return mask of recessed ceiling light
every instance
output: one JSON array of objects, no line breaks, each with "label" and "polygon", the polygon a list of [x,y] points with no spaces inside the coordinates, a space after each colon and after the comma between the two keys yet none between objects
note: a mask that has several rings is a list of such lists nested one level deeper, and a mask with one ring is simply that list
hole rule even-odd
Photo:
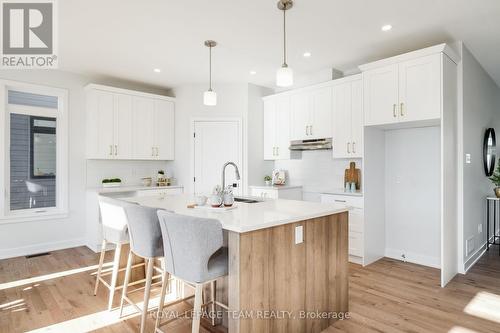
[{"label": "recessed ceiling light", "polygon": [[157,68],[156,68],[152,70],[156,73],[160,73],[161,71],[161,69]]},{"label": "recessed ceiling light", "polygon": [[251,75],[255,75],[257,72],[255,70],[251,70],[250,73]]},{"label": "recessed ceiling light", "polygon": [[311,57],[311,52],[306,52],[302,55],[307,58],[310,57]]},{"label": "recessed ceiling light", "polygon": [[381,28],[382,31],[386,32],[391,30],[392,29],[392,25],[388,24],[387,25],[383,25]]}]

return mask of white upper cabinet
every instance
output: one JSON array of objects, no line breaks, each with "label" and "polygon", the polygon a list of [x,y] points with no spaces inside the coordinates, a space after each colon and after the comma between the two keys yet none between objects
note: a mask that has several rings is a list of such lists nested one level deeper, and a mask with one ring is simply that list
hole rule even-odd
[{"label": "white upper cabinet", "polygon": [[398,70],[397,65],[391,65],[367,71],[363,73],[363,80],[365,125],[377,125],[393,123],[398,121]]},{"label": "white upper cabinet", "polygon": [[157,160],[169,160],[174,158],[174,101],[167,97],[148,94],[110,87],[91,84],[86,88],[87,96],[87,159],[128,159]]},{"label": "white upper cabinet", "polygon": [[332,91],[330,86],[314,88],[304,91],[300,91],[292,94],[290,101],[291,105],[291,140],[301,140],[327,138],[332,138]]},{"label": "white upper cabinet", "polygon": [[290,142],[290,100],[289,96],[274,96],[264,100],[264,159],[267,160],[290,159],[290,154],[289,148]]},{"label": "white upper cabinet", "polygon": [[175,128],[174,103],[170,101],[156,100],[155,105],[154,134],[154,142],[156,150],[156,157],[160,160],[174,160],[174,144]]},{"label": "white upper cabinet", "polygon": [[410,121],[434,119],[439,119],[441,114],[441,76],[440,63],[441,58],[439,54],[436,54],[404,62],[399,65],[399,115],[401,121]]},{"label": "white upper cabinet", "polygon": [[133,97],[133,124],[134,124],[132,132],[133,142],[133,155],[135,159],[156,159],[157,153],[155,147],[154,127],[155,115],[155,100],[142,97]]},{"label": "white upper cabinet", "polygon": [[363,144],[362,140],[363,124],[362,95],[362,82],[359,76],[353,81],[351,77],[341,83],[333,85],[333,95],[333,158],[361,158],[363,155]]},{"label": "white upper cabinet", "polygon": [[131,134],[132,126],[132,97],[124,94],[114,94],[114,120],[113,124],[114,148],[114,158],[121,159],[132,159],[132,138]]},{"label": "white upper cabinet", "polygon": [[442,70],[441,64],[443,53],[432,53],[399,60],[398,63],[386,65],[391,60],[382,60],[379,68],[368,64],[369,69],[363,71],[363,93],[365,125],[369,126],[376,125],[385,125],[395,123],[436,120],[441,118]]}]

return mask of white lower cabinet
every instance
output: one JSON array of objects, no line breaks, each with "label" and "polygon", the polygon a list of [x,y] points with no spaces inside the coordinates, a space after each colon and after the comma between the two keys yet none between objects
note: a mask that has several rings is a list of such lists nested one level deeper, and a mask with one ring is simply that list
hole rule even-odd
[{"label": "white lower cabinet", "polygon": [[349,260],[354,263],[363,264],[365,248],[364,235],[364,201],[362,196],[355,196],[331,194],[321,194],[321,203],[330,203],[344,205],[351,207],[349,214]]},{"label": "white lower cabinet", "polygon": [[183,189],[182,187],[178,187],[170,188],[166,187],[168,188],[159,188],[151,189],[139,190],[136,192],[136,196],[141,197],[153,196],[164,195],[170,195],[181,194],[183,193]]},{"label": "white lower cabinet", "polygon": [[250,195],[254,197],[259,197],[263,199],[281,199],[298,200],[302,200],[302,187],[298,186],[297,187],[281,186],[282,187],[274,186],[250,186]]}]

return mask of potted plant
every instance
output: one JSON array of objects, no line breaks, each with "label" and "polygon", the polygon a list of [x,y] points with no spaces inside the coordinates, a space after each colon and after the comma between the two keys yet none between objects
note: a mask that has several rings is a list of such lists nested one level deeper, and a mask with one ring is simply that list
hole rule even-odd
[{"label": "potted plant", "polygon": [[112,178],[110,179],[103,179],[102,182],[102,186],[105,187],[117,187],[121,186],[121,179],[119,178]]},{"label": "potted plant", "polygon": [[494,189],[496,197],[499,198],[500,198],[500,159],[499,162],[495,171],[491,177],[489,178],[495,186],[495,189]]},{"label": "potted plant", "polygon": [[266,186],[270,186],[271,184],[272,179],[271,176],[267,175],[264,178],[264,179]]}]

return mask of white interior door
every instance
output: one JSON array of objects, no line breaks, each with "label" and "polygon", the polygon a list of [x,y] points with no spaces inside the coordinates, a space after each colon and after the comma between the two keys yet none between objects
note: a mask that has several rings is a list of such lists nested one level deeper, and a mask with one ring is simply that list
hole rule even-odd
[{"label": "white interior door", "polygon": [[[221,174],[224,163],[231,161],[238,165],[241,177],[245,176],[242,171],[242,156],[241,127],[239,121],[235,120],[229,121],[194,121],[194,131],[195,135],[193,136],[194,144],[194,193],[199,194],[211,194],[215,185],[221,185]],[[228,166],[226,173],[226,185],[238,183],[238,187],[233,190],[233,194],[241,195],[241,181],[236,181],[234,170],[232,166]]]}]

